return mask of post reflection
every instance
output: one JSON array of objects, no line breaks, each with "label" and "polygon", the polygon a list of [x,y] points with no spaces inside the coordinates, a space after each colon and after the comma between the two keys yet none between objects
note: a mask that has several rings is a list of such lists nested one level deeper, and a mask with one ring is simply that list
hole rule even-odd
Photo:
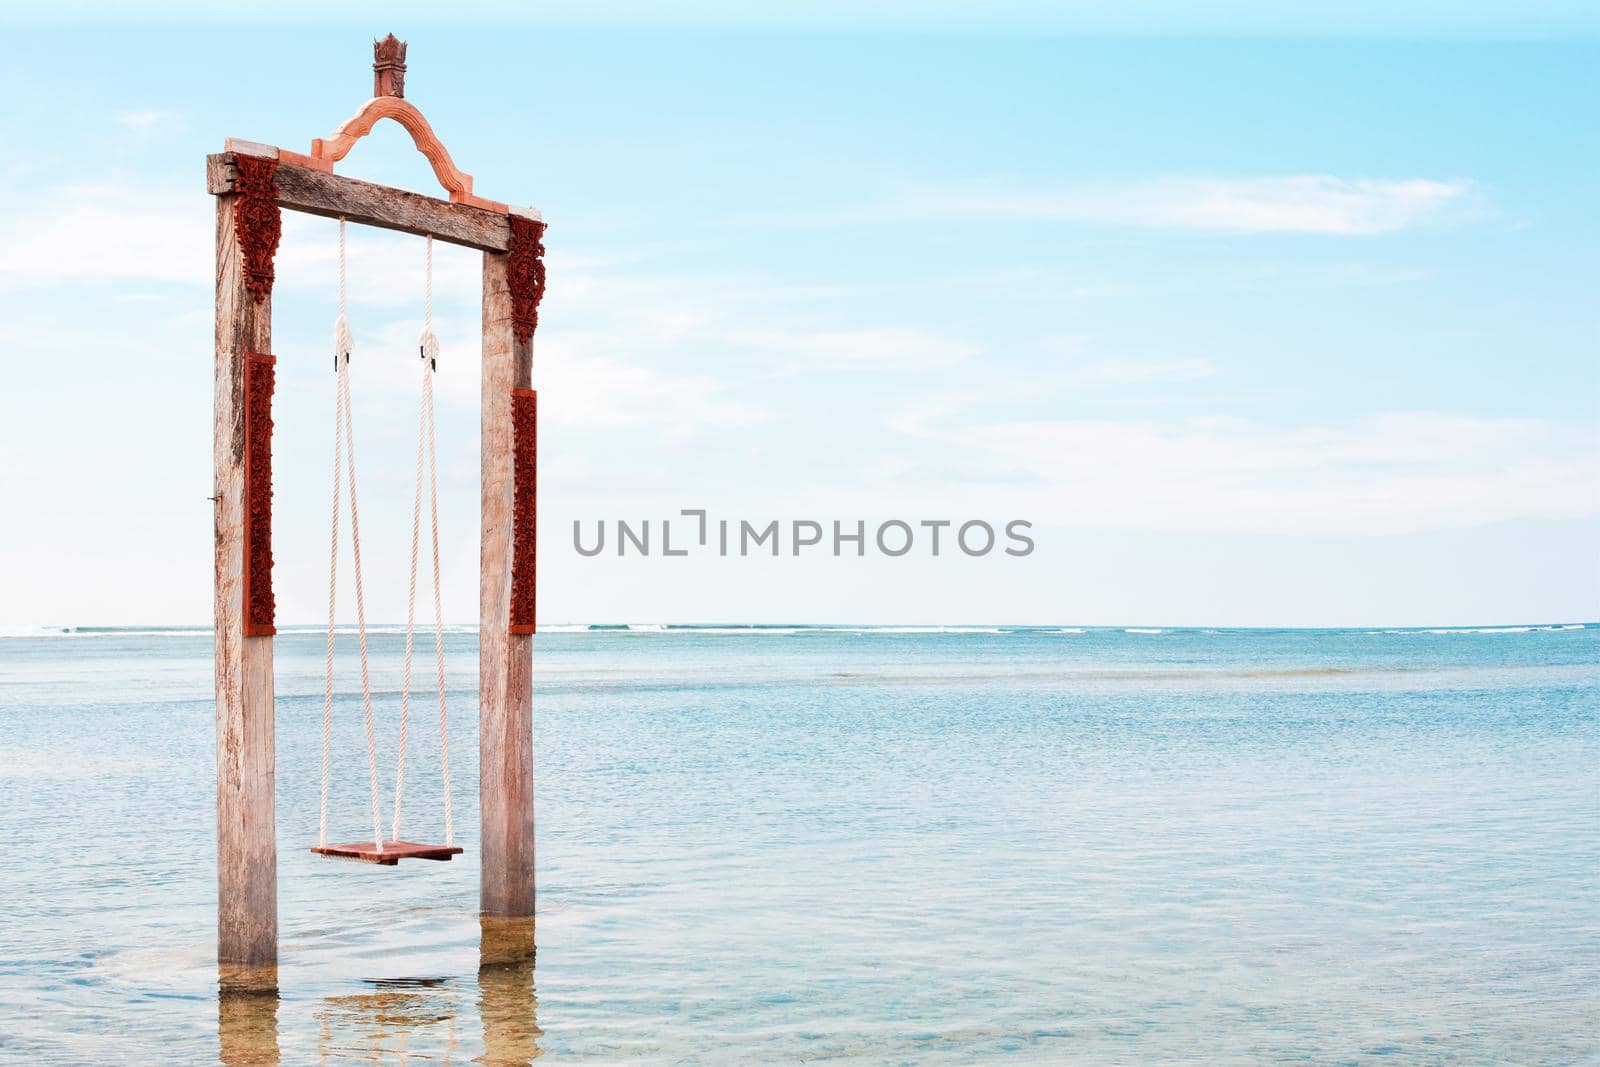
[{"label": "post reflection", "polygon": [[278,1039],[278,997],[276,968],[228,969],[221,972],[219,984],[219,1060],[228,1067],[275,1065],[280,1062]]},{"label": "post reflection", "polygon": [[479,994],[478,1007],[483,1030],[485,1053],[481,1062],[496,1065],[526,1065],[543,1054],[537,1041],[543,1034],[537,1024],[537,999],[535,989],[535,921],[531,918],[513,919],[484,916],[480,918],[481,935],[478,977]]},{"label": "post reflection", "polygon": [[[462,1018],[463,996],[455,978],[431,977],[368,980],[366,991],[325,997],[314,1011],[317,1062],[473,1062],[497,1065],[527,1065],[542,1056],[535,987],[535,920],[482,917],[476,1006],[482,1029],[483,1055],[474,1057],[458,1036]],[[219,1060],[229,1067],[254,1067],[281,1063],[277,970],[225,971],[219,983]],[[306,1049],[305,1040],[290,1040],[290,1048]]]}]

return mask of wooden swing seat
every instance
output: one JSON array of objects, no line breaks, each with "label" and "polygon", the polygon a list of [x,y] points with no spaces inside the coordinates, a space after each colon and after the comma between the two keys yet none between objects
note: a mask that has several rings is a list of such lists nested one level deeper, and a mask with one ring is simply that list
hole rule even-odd
[{"label": "wooden swing seat", "polygon": [[465,851],[462,847],[391,840],[384,841],[381,853],[373,842],[363,842],[310,847],[312,852],[331,858],[348,859],[388,866],[394,866],[402,859],[408,858],[445,861]]}]

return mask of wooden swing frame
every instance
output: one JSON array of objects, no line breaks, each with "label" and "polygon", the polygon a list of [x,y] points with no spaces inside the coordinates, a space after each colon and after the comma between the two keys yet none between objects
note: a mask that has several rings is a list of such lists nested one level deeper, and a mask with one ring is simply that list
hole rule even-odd
[{"label": "wooden swing frame", "polygon": [[[278,951],[273,652],[274,604],[271,587],[271,399],[276,364],[272,352],[271,290],[281,208],[425,236],[483,251],[481,438],[480,658],[480,910],[486,917],[533,917],[535,894],[532,667],[536,509],[536,396],[531,388],[532,338],[543,281],[540,216],[479,197],[416,107],[403,99],[406,45],[391,36],[374,43],[374,96],[348,121],[304,154],[231,138],[222,153],[207,156],[207,191],[216,198],[216,313],[214,393],[215,643],[218,900],[218,961],[225,969],[273,967]],[[385,117],[404,125],[449,194],[446,200],[337,175],[332,166]]]}]

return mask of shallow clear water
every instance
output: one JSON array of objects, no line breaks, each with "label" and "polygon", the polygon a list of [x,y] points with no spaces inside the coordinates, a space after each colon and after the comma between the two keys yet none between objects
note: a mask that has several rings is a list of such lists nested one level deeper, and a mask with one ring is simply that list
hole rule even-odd
[{"label": "shallow clear water", "polygon": [[[1424,1058],[1572,1063],[1600,1057],[1600,628],[1500,632],[1168,631],[545,633],[535,640],[540,885],[536,967],[482,966],[476,906],[476,638],[449,637],[458,862],[381,868],[316,859],[323,638],[295,632],[277,640],[280,997],[218,998],[214,963],[213,701],[210,635],[145,632],[0,638],[0,1059],[30,1062],[372,1061],[519,1062],[537,1055],[720,1061],[856,1058],[866,1061]],[[359,699],[337,706],[334,837],[370,837]],[[406,826],[426,840],[440,825],[437,741],[430,714],[418,713],[409,761]],[[401,638],[374,637],[381,745],[392,760]],[[353,653],[342,660],[344,693],[357,693]]]}]

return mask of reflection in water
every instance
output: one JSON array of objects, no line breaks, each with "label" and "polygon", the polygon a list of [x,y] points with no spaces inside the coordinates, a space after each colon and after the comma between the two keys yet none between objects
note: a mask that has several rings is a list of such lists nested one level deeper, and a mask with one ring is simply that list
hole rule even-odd
[{"label": "reflection in water", "polygon": [[[449,1065],[456,1056],[456,1019],[461,1001],[452,982],[444,977],[396,977],[392,979],[367,979],[374,992],[326,998],[318,1011],[317,1062],[346,1061],[396,1062],[404,1065],[412,1059],[441,1059]],[[444,1030],[438,1041],[417,1041],[433,1029]],[[422,1043],[426,1049],[412,1049],[413,1043]]]},{"label": "reflection in water", "polygon": [[460,999],[453,982],[443,977],[369,980],[374,992],[328,997],[315,1015],[319,1025],[318,1062],[346,1060],[407,1063],[415,1059],[455,1062],[458,1051],[456,1028]]},{"label": "reflection in water", "polygon": [[275,1065],[280,1062],[277,1023],[279,1000],[273,969],[269,975],[265,972],[245,976],[225,975],[219,986],[219,1059],[229,1067],[244,1065]]},{"label": "reflection in water", "polygon": [[485,1053],[482,1062],[497,1065],[526,1064],[543,1054],[537,1042],[542,1033],[536,1022],[537,1006],[534,978],[535,958],[535,924],[533,918],[510,919],[485,916],[479,920],[482,932],[478,977],[479,995],[478,1008],[483,1027]]},{"label": "reflection in water", "polygon": [[[369,991],[325,997],[315,1011],[318,1062],[475,1062],[499,1065],[525,1065],[542,1055],[536,1018],[534,920],[482,918],[476,1006],[483,1033],[483,1055],[474,1058],[458,1037],[465,999],[456,978],[432,977],[368,980]],[[277,971],[225,971],[219,984],[219,1059],[229,1067],[280,1064]]]}]

